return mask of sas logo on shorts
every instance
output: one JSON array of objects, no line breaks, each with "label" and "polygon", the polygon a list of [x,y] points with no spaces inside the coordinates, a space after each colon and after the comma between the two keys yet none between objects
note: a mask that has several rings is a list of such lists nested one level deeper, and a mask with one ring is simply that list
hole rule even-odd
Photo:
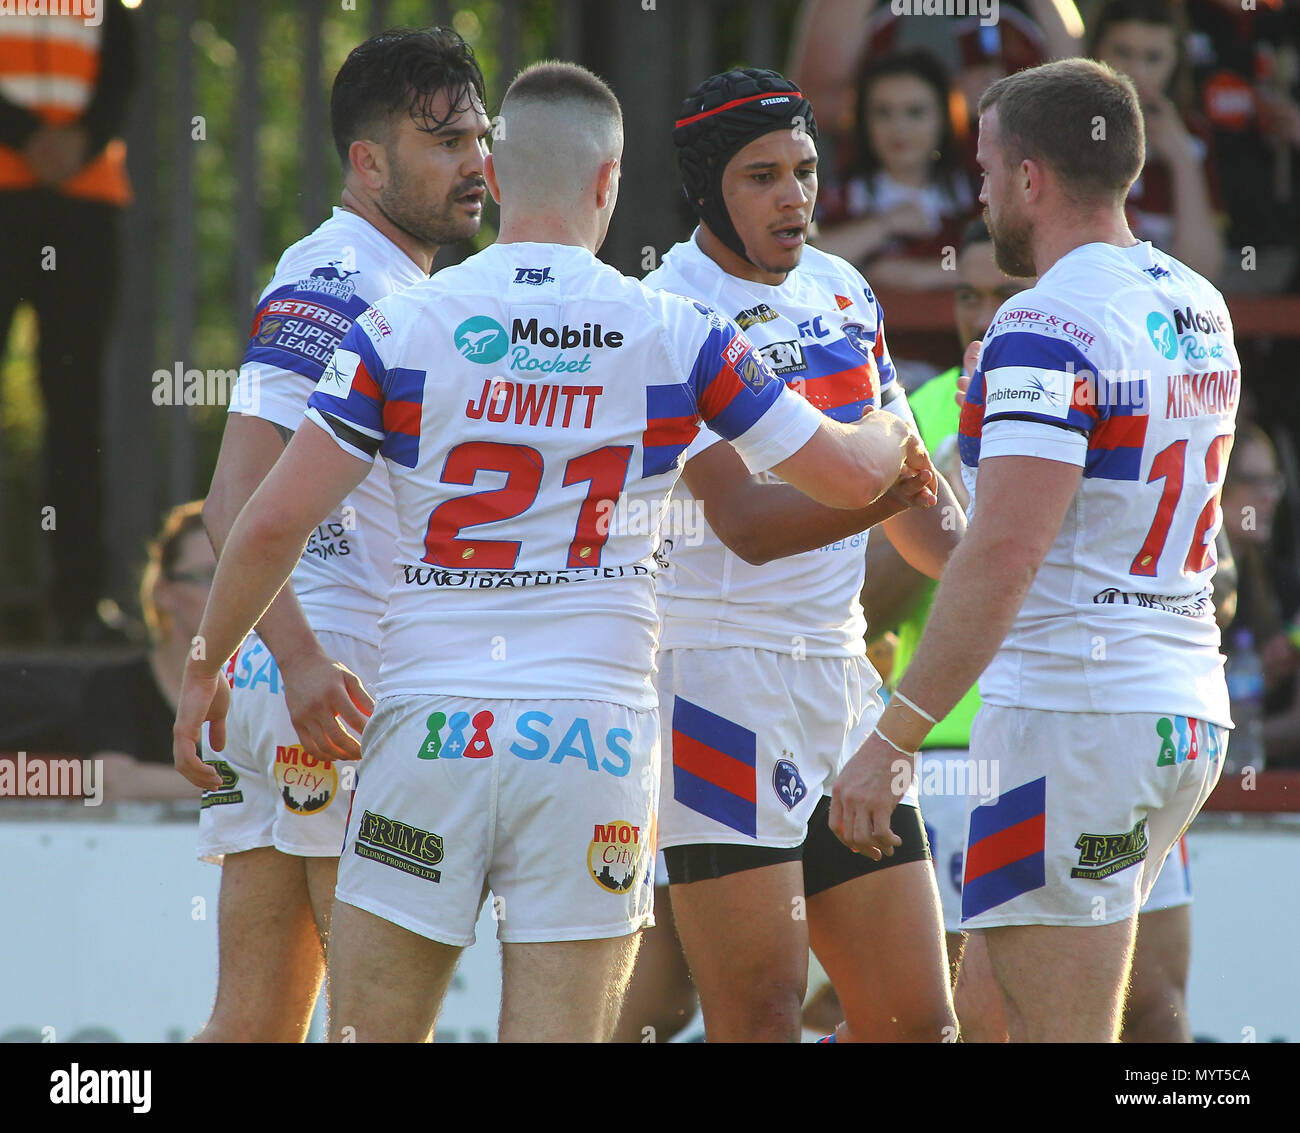
[{"label": "sas logo on shorts", "polygon": [[1146,321],[1146,329],[1153,346],[1164,357],[1171,360],[1177,357],[1178,349],[1178,343],[1173,324],[1165,315],[1159,312],[1150,312]]},{"label": "sas logo on shorts", "polygon": [[638,875],[642,857],[641,828],[624,821],[616,821],[609,824],[595,824],[593,838],[589,847],[587,862],[590,876],[603,889],[612,893],[624,893],[631,889]]},{"label": "sas logo on shorts", "polygon": [[[495,719],[491,710],[481,710],[471,718],[469,713],[462,711],[455,712],[449,717],[441,711],[434,711],[426,720],[427,734],[417,756],[426,760],[456,758],[489,758],[494,754],[488,731]],[[449,729],[445,742],[441,737],[444,726]],[[467,737],[467,728],[472,726],[472,731]]]},{"label": "sas logo on shorts", "polygon": [[496,363],[506,354],[509,344],[509,336],[502,325],[488,316],[472,316],[461,323],[454,333],[455,346],[464,358],[475,363],[488,365]]},{"label": "sas logo on shorts", "polygon": [[313,814],[328,808],[338,790],[338,774],[331,761],[319,759],[295,745],[277,745],[273,771],[285,807],[291,812],[303,816]]},{"label": "sas logo on shorts", "polygon": [[204,792],[201,801],[201,810],[213,806],[241,803],[244,801],[242,790],[234,790],[239,781],[239,775],[228,762],[219,759],[204,761],[218,772],[221,778],[221,785],[214,791]]},{"label": "sas logo on shorts", "polygon": [[778,799],[789,812],[807,797],[808,791],[795,764],[791,760],[783,758],[776,762],[773,773],[773,789]]},{"label": "sas logo on shorts", "polygon": [[1163,717],[1156,721],[1155,729],[1160,741],[1157,766],[1175,765],[1196,759],[1203,753],[1216,760],[1221,755],[1215,726],[1207,721],[1183,716],[1174,716],[1170,718]]},{"label": "sas logo on shorts", "polygon": [[433,867],[442,861],[444,848],[442,836],[397,820],[365,810],[362,817],[354,849],[358,856],[389,866],[425,880],[438,883],[442,873]]},{"label": "sas logo on shorts", "polygon": [[1079,868],[1071,868],[1071,878],[1101,879],[1135,865],[1146,857],[1149,844],[1146,827],[1146,818],[1142,818],[1130,832],[1115,834],[1098,834],[1082,833],[1074,845],[1079,851]]}]

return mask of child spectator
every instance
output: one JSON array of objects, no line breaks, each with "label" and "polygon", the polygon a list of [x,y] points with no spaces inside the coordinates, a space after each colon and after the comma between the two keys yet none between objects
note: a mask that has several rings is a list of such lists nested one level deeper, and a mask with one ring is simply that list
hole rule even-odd
[{"label": "child spectator", "polygon": [[1229,217],[1228,244],[1231,251],[1221,284],[1228,292],[1270,292],[1300,288],[1296,240],[1300,227],[1300,187],[1297,183],[1297,152],[1300,148],[1300,66],[1297,62],[1297,16],[1279,0],[1185,0],[1190,27],[1187,50],[1199,106],[1211,128],[1224,203]]},{"label": "child spectator", "polygon": [[819,204],[820,247],[845,258],[865,273],[874,286],[919,289],[951,288],[954,274],[943,262],[943,249],[960,245],[962,230],[979,209],[976,188],[962,167],[952,119],[949,81],[941,64],[929,52],[920,49],[896,52],[867,62],[858,86],[857,161],[842,177],[822,186]]},{"label": "child spectator", "polygon": [[1127,211],[1130,226],[1137,238],[1149,241],[1211,280],[1222,269],[1223,243],[1216,216],[1210,125],[1200,116],[1190,111],[1191,91],[1185,47],[1186,23],[1181,5],[1170,0],[1103,0],[1088,26],[1086,54],[1131,77],[1142,105],[1147,145],[1147,163],[1129,195]]}]

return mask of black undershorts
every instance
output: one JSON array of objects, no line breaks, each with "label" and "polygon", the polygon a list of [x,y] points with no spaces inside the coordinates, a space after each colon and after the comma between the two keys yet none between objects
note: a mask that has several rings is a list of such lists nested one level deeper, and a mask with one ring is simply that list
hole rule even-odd
[{"label": "black undershorts", "polygon": [[747,870],[790,861],[803,861],[804,896],[812,896],[855,878],[907,863],[930,860],[931,854],[919,809],[910,805],[897,805],[891,818],[891,828],[903,841],[891,854],[876,862],[870,856],[853,852],[831,831],[828,822],[831,799],[823,796],[810,817],[807,834],[802,845],[785,848],[717,843],[676,846],[664,849],[671,884],[684,884],[714,879]]}]

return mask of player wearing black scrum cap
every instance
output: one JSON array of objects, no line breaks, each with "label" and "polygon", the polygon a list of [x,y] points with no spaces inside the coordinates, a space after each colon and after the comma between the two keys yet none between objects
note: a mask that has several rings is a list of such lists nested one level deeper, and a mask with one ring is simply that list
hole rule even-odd
[{"label": "player wearing black scrum cap", "polygon": [[[878,677],[865,658],[861,590],[867,528],[878,522],[911,565],[937,578],[964,525],[950,490],[940,477],[904,477],[868,508],[852,512],[821,507],[772,475],[751,476],[731,452],[700,435],[687,451],[684,481],[707,519],[702,540],[667,531],[659,587],[662,628],[658,665],[663,746],[660,825],[677,928],[700,995],[709,1040],[797,1040],[810,943],[839,992],[847,1016],[838,1039],[938,1041],[955,1036],[937,893],[915,791],[905,795],[893,818],[896,848],[882,858],[855,855],[828,826],[829,796],[839,770],[871,730],[881,709]],[[701,222],[691,239],[673,248],[645,283],[696,299],[737,320],[776,373],[828,416],[846,422],[889,409],[911,420],[884,342],[881,308],[866,281],[849,263],[805,245],[817,193],[816,123],[812,108],[792,83],[773,71],[751,69],[712,76],[683,102],[674,130],[685,192]]]}]

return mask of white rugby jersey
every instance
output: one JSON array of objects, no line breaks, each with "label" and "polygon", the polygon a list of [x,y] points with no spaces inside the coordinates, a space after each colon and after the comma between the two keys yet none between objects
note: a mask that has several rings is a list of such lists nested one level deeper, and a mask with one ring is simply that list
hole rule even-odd
[{"label": "white rugby jersey", "polygon": [[398,562],[382,633],[379,695],[434,692],[495,698],[605,700],[647,710],[657,704],[652,679],[657,627],[653,573],[661,518],[700,419],[734,444],[749,468],[762,471],[794,454],[817,430],[820,419],[807,403],[787,392],[736,325],[698,303],[647,289],[575,246],[515,242],[495,245],[380,303],[356,320],[310,399],[307,416],[355,456],[386,458],[398,510]]},{"label": "white rugby jersey", "polygon": [[[308,400],[333,352],[354,321],[372,301],[429,277],[406,253],[358,215],[335,206],[332,217],[283,253],[272,279],[259,299],[250,338],[229,410],[254,415],[295,431],[301,424]],[[378,464],[353,493],[312,533],[290,582],[313,630],[339,632],[376,644],[392,576],[397,522],[385,468]]]},{"label": "white rugby jersey", "polygon": [[[660,649],[748,647],[819,656],[863,656],[866,624],[858,595],[864,580],[866,531],[817,549],[754,567],[729,550],[707,523],[684,482],[677,487],[664,540],[664,560],[657,582],[662,622]],[[806,246],[800,264],[777,286],[745,281],[726,272],[700,249],[695,238],[671,248],[660,267],[645,277],[645,285],[698,299],[737,321],[775,372],[824,414],[844,422],[857,422],[868,406],[879,406],[882,389],[898,390],[889,410],[911,419],[885,344],[881,307],[863,277],[846,261]],[[687,451],[688,459],[707,448],[716,438],[702,433]],[[778,482],[770,473],[761,479]]]},{"label": "white rugby jersey", "polygon": [[1071,251],[1045,273],[1036,286],[1003,303],[986,337],[961,418],[959,442],[965,480],[972,493],[979,460],[1002,455],[1028,455],[1080,465],[1084,474],[1057,536],[999,653],[979,680],[980,695],[987,704],[1080,712],[1169,712],[1231,726],[1213,605],[1214,539],[1221,522],[1218,501],[1234,433],[1241,370],[1227,310],[1221,294],[1195,272],[1143,242],[1126,249],[1094,242]]}]

